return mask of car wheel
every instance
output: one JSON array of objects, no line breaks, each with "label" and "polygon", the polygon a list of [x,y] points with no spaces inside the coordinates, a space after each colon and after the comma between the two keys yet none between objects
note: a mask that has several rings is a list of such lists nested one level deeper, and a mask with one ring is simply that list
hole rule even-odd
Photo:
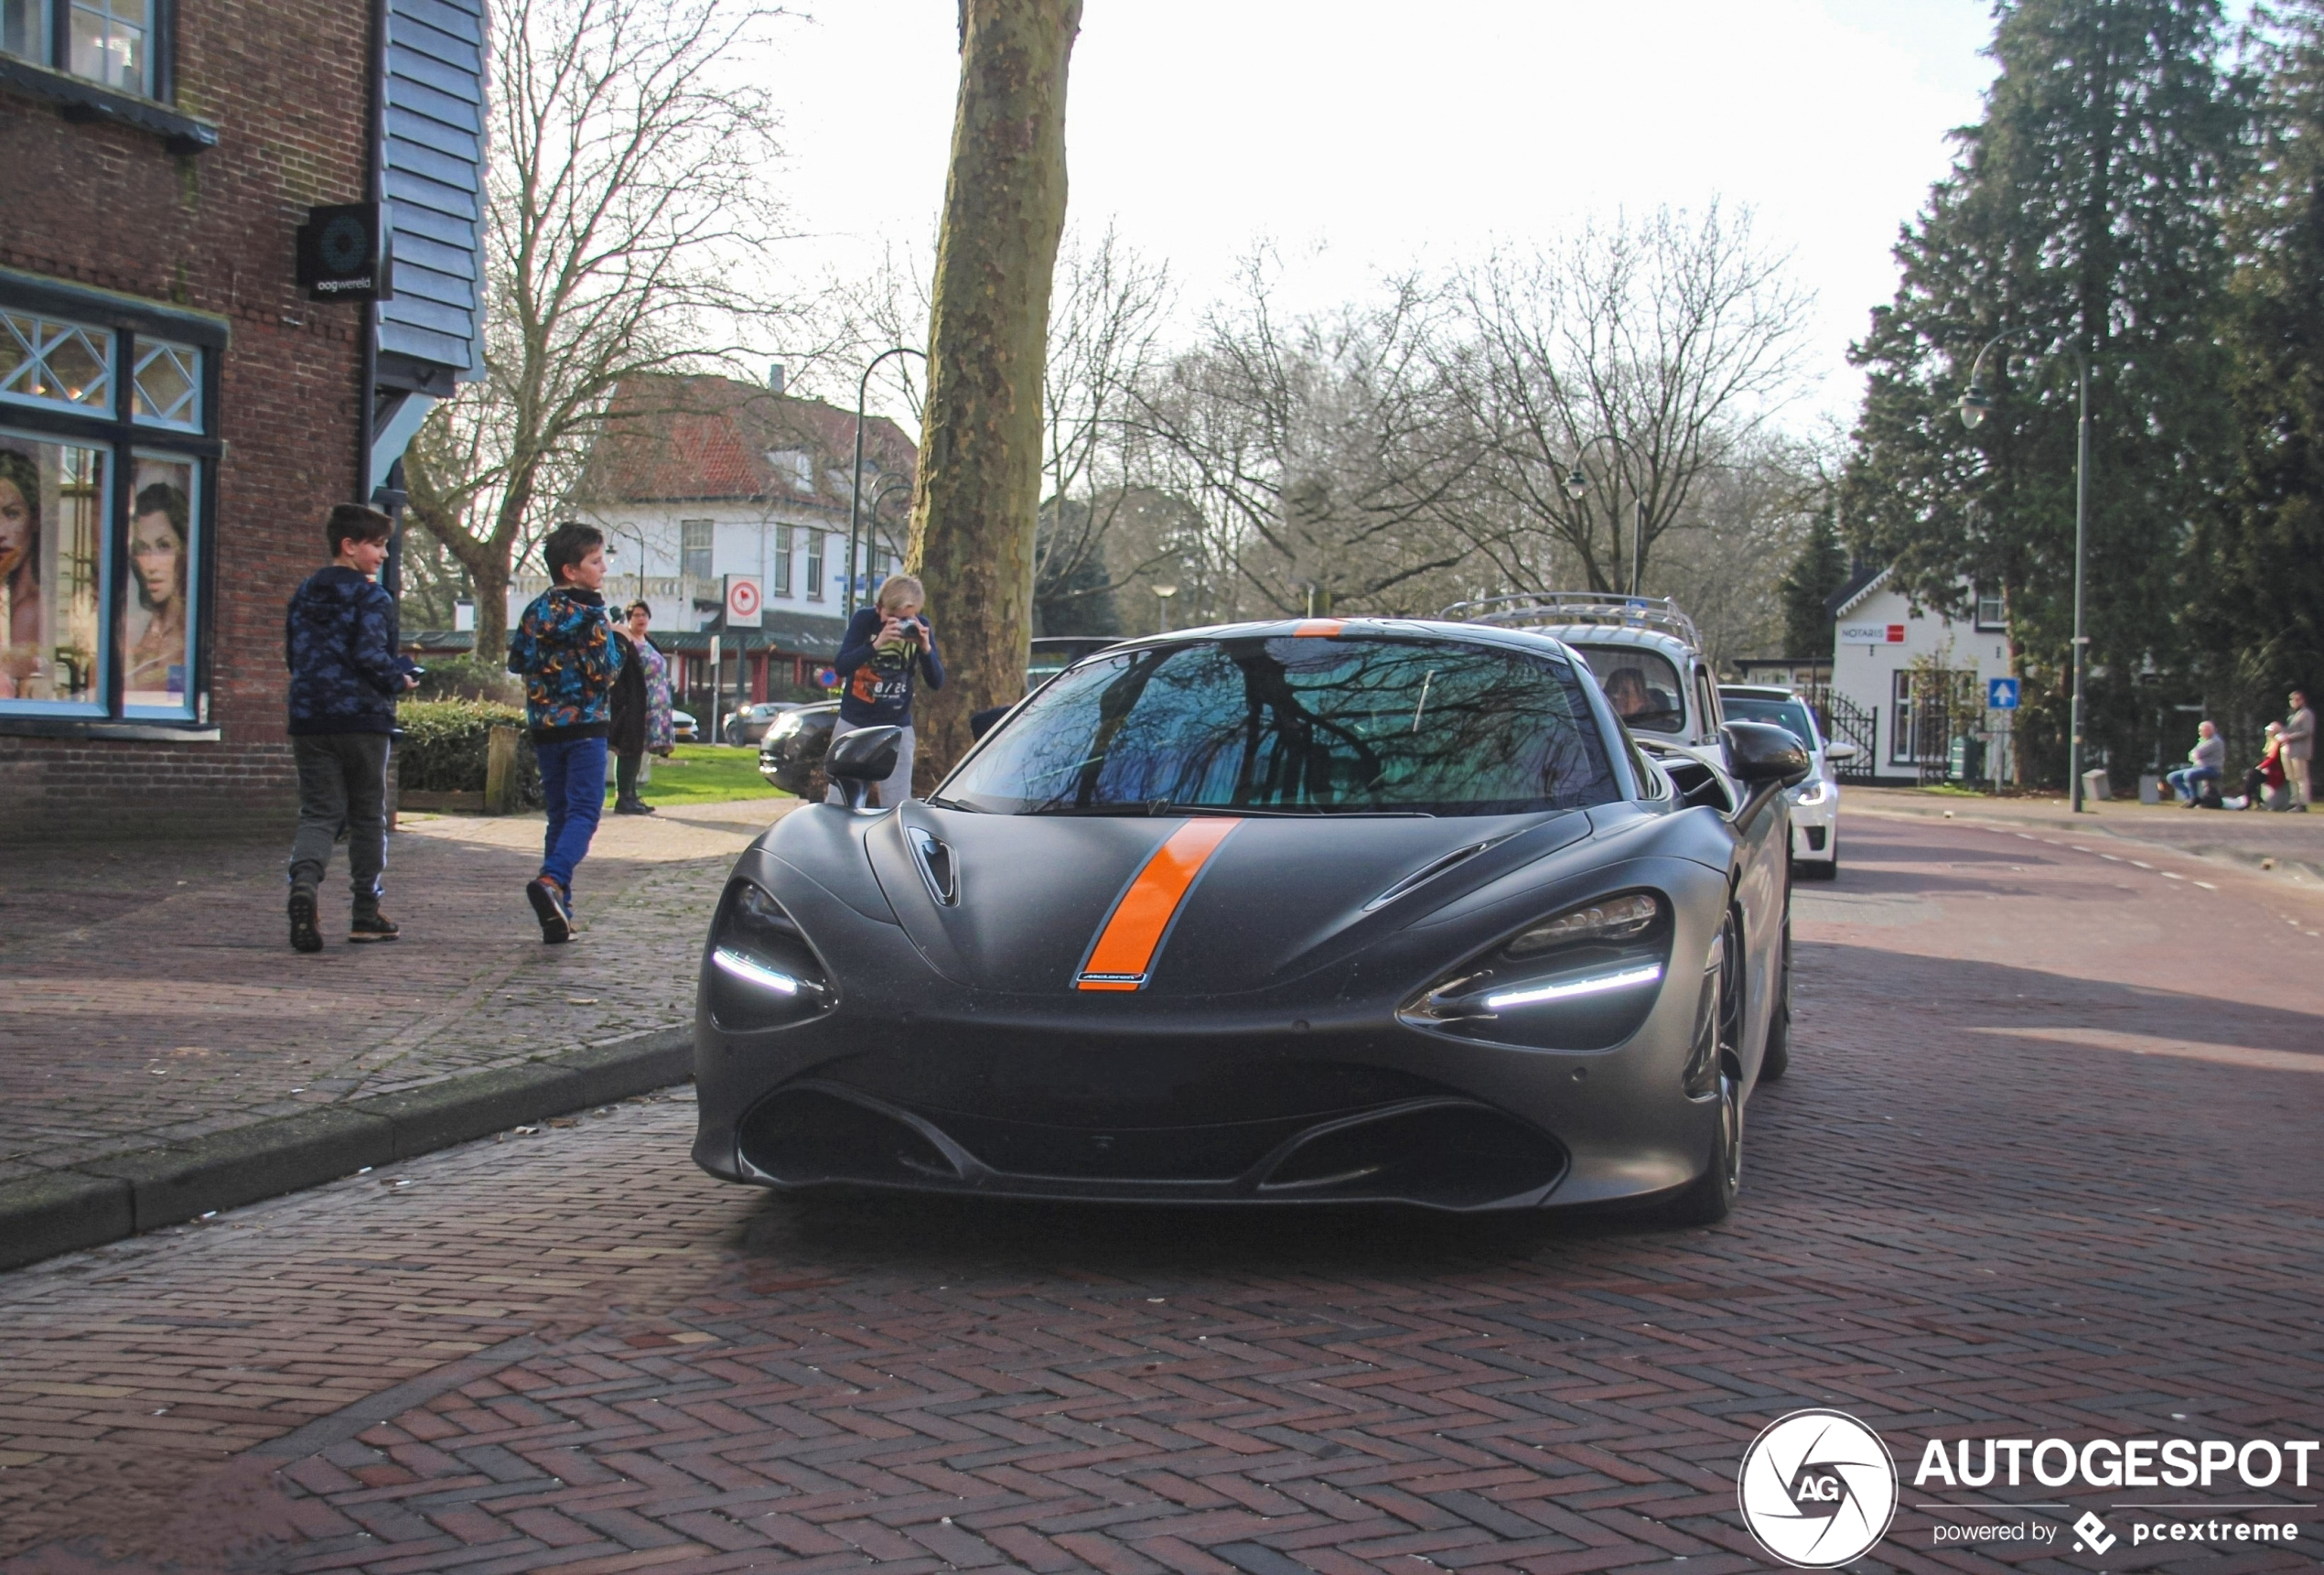
[{"label": "car wheel", "polygon": [[1766,1083],[1781,1080],[1788,1070],[1791,1021],[1791,921],[1787,901],[1779,962],[1780,971],[1767,1040],[1758,1080]]},{"label": "car wheel", "polygon": [[1716,1020],[1717,1117],[1705,1171],[1670,1202],[1664,1215],[1673,1224],[1696,1226],[1716,1224],[1728,1215],[1740,1187],[1743,1137],[1743,1112],[1739,1056],[1746,1006],[1745,971],[1738,928],[1730,915],[1726,930]]}]

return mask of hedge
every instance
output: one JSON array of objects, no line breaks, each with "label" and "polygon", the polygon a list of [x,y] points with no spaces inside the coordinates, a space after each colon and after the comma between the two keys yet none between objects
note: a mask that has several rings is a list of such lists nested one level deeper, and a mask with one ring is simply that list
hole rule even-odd
[{"label": "hedge", "polygon": [[489,735],[494,726],[507,726],[518,730],[519,804],[525,808],[543,804],[536,757],[525,728],[522,707],[470,699],[406,700],[397,707],[402,736],[395,745],[398,783],[403,790],[425,792],[481,792],[486,788]]}]

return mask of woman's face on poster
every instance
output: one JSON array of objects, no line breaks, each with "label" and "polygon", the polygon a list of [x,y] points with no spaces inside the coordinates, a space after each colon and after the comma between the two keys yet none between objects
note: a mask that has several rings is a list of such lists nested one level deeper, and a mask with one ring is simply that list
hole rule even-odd
[{"label": "woman's face on poster", "polygon": [[0,476],[0,579],[13,575],[25,562],[32,548],[34,529],[32,507],[16,483]]},{"label": "woman's face on poster", "polygon": [[182,593],[185,556],[184,545],[167,512],[156,512],[134,517],[131,543],[132,557],[147,601],[156,609],[176,604]]}]

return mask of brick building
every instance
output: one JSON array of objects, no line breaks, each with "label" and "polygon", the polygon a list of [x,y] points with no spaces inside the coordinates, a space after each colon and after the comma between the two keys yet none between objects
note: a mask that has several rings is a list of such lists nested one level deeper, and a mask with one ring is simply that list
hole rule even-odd
[{"label": "brick building", "polygon": [[[322,557],[318,524],[330,505],[385,483],[421,413],[477,367],[483,22],[480,0],[0,0],[0,838],[189,833],[279,820],[294,799],[284,720],[283,606]],[[376,306],[309,298],[295,283],[296,232],[313,206],[385,200],[395,297]]]}]

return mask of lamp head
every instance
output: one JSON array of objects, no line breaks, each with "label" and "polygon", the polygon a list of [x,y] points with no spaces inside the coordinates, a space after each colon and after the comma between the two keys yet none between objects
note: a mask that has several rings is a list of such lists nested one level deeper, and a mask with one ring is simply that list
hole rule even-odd
[{"label": "lamp head", "polygon": [[1564,482],[1564,489],[1569,499],[1578,502],[1586,496],[1589,489],[1588,480],[1577,462]]},{"label": "lamp head", "polygon": [[1981,383],[1973,381],[1968,389],[1960,398],[1958,407],[1961,417],[1965,427],[1973,431],[1979,426],[1992,407],[1993,401]]},{"label": "lamp head", "polygon": [[1160,582],[1153,585],[1151,588],[1157,597],[1167,600],[1177,594],[1178,588],[1175,583]]}]

